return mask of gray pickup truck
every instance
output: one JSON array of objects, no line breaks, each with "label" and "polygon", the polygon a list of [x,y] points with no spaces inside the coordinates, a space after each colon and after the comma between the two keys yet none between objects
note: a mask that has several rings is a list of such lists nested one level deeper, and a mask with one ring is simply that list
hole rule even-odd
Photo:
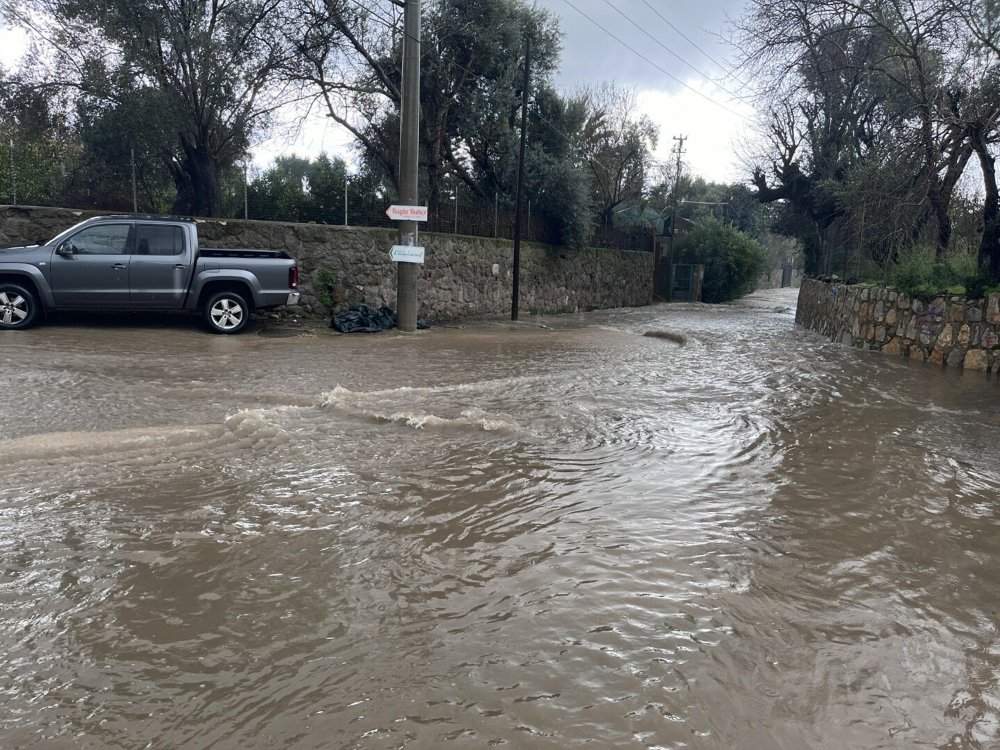
[{"label": "gray pickup truck", "polygon": [[34,246],[0,249],[0,330],[28,328],[49,312],[68,310],[200,311],[209,330],[222,334],[235,334],[244,328],[253,312],[299,303],[297,263],[281,250],[230,250],[199,248],[196,222],[188,219],[134,216],[106,216],[89,219],[68,229],[51,240]]}]

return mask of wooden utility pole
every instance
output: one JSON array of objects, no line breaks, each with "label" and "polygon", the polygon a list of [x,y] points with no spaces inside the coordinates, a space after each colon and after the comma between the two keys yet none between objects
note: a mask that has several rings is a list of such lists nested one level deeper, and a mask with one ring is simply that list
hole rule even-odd
[{"label": "wooden utility pole", "polygon": [[680,203],[679,189],[682,170],[682,158],[684,151],[684,142],[689,138],[686,136],[674,136],[673,140],[678,144],[672,149],[676,155],[675,180],[673,195],[673,211],[671,216],[670,247],[670,262],[674,263],[673,252],[675,240],[676,218]]},{"label": "wooden utility pole", "polygon": [[527,126],[527,108],[529,95],[530,53],[531,49],[530,36],[526,36],[525,59],[522,98],[522,109],[520,143],[518,177],[516,196],[513,259],[513,274],[511,320],[518,321],[520,274],[521,209],[524,181],[524,172]]},{"label": "wooden utility pole", "polygon": [[[400,203],[407,206],[418,206],[418,169],[420,102],[420,46],[421,22],[420,0],[405,0],[403,19],[403,61],[401,103],[400,160]],[[399,329],[405,332],[416,331],[417,313],[417,300],[416,289],[417,263],[399,262],[397,266],[397,324]],[[404,246],[416,246],[417,222],[412,220],[401,220],[398,227],[398,244]]]}]

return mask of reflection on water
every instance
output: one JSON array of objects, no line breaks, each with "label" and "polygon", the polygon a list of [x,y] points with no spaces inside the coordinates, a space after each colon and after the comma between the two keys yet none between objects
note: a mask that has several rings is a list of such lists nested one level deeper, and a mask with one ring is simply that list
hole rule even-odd
[{"label": "reflection on water", "polygon": [[[568,316],[537,325],[485,325],[406,336],[274,338],[204,336],[193,330],[50,327],[5,337],[0,435],[0,636],[7,664],[0,686],[0,743],[5,747],[84,748],[191,747],[397,748],[401,747],[974,748],[1000,745],[1000,545],[997,382],[838,347],[795,329],[788,290],[763,293],[726,308],[684,305]],[[684,344],[643,333],[680,333]]]}]

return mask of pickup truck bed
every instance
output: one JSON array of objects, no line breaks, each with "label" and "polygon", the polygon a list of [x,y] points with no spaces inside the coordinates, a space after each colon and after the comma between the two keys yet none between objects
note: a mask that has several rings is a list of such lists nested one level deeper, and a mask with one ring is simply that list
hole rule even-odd
[{"label": "pickup truck bed", "polygon": [[199,252],[200,257],[217,257],[222,258],[227,257],[250,258],[277,258],[291,260],[291,256],[283,251],[275,250],[245,249],[202,248]]}]

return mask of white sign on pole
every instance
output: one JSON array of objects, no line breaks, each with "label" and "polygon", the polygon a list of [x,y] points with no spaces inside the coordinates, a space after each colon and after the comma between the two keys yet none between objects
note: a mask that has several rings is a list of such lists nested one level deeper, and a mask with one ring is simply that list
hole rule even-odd
[{"label": "white sign on pole", "polygon": [[427,222],[428,218],[428,208],[425,206],[416,206],[392,205],[386,210],[386,214],[390,219],[404,221],[402,220]]},{"label": "white sign on pole", "polygon": [[390,252],[390,259],[394,262],[401,262],[423,264],[425,259],[425,248],[420,246],[394,245]]}]

